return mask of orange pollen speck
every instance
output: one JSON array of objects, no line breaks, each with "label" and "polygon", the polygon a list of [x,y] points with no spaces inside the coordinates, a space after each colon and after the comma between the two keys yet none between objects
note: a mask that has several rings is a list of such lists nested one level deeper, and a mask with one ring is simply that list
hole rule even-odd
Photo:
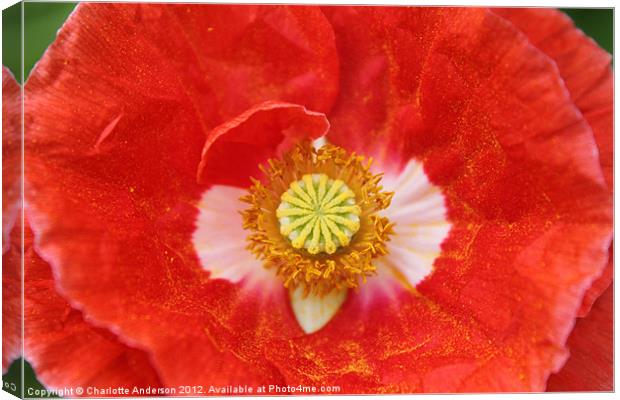
[{"label": "orange pollen speck", "polygon": [[244,229],[248,230],[248,249],[259,259],[263,260],[265,268],[274,268],[278,276],[282,278],[284,286],[292,290],[300,286],[304,287],[306,293],[324,295],[335,289],[355,288],[377,272],[372,262],[375,258],[387,253],[386,243],[393,232],[392,225],[387,218],[377,214],[389,206],[393,193],[383,191],[379,184],[383,174],[373,175],[370,171],[371,160],[364,162],[364,157],[349,153],[343,149],[332,145],[326,145],[317,150],[308,141],[298,145],[279,159],[269,159],[267,167],[261,166],[265,178],[261,181],[255,179],[247,194],[240,199],[251,206],[242,212]]}]

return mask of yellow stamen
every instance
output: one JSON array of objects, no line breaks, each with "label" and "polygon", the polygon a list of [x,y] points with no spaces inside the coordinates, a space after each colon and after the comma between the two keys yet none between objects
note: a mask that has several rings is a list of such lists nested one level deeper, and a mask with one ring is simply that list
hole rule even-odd
[{"label": "yellow stamen", "polygon": [[327,145],[318,150],[314,149],[310,143],[302,143],[279,159],[272,159],[261,169],[265,174],[265,180],[253,180],[253,185],[242,199],[251,206],[243,212],[243,227],[250,231],[248,248],[261,260],[266,268],[274,268],[283,281],[285,287],[292,289],[302,285],[307,293],[322,295],[336,289],[355,288],[377,272],[372,263],[373,259],[387,253],[386,243],[392,233],[392,224],[384,217],[378,216],[377,212],[389,206],[393,194],[384,192],[379,184],[382,175],[373,175],[369,170],[370,162],[365,163],[363,157],[348,153],[339,147]]}]

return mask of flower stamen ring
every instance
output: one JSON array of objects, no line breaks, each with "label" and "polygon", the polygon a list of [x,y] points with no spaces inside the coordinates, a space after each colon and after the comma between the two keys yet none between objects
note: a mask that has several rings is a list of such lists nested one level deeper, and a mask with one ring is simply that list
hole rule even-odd
[{"label": "flower stamen ring", "polygon": [[371,161],[364,163],[364,157],[349,153],[336,146],[326,145],[317,150],[309,143],[302,143],[283,155],[281,159],[269,159],[268,167],[262,168],[266,178],[260,181],[254,180],[254,184],[241,200],[250,204],[250,208],[242,212],[244,222],[243,227],[250,232],[248,249],[264,262],[265,268],[274,268],[284,282],[284,286],[291,289],[303,286],[306,292],[321,295],[337,290],[357,287],[377,272],[372,260],[387,253],[386,243],[392,233],[392,225],[387,218],[377,215],[379,211],[389,206],[393,193],[383,191],[379,183],[382,176],[372,174],[369,169]]}]

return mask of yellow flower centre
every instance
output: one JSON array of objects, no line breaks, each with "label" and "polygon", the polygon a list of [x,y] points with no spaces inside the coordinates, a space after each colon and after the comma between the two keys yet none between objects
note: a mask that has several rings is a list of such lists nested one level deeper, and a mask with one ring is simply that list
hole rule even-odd
[{"label": "yellow flower centre", "polygon": [[310,254],[326,253],[333,254],[338,248],[348,246],[352,237],[360,228],[359,217],[362,209],[355,204],[355,195],[343,181],[330,179],[326,174],[305,174],[300,181],[293,182],[288,190],[282,194],[280,205],[276,213],[280,223],[280,232],[291,241],[292,246],[297,249],[305,248]]},{"label": "yellow flower centre", "polygon": [[248,249],[264,262],[264,267],[273,269],[282,278],[284,286],[292,290],[301,286],[308,293],[323,295],[333,290],[357,287],[377,272],[373,263],[374,259],[387,253],[386,243],[392,231],[392,225],[387,218],[378,215],[379,211],[389,206],[393,193],[383,192],[380,184],[381,174],[375,175],[370,172],[370,161],[332,145],[326,145],[316,151],[309,142],[304,142],[279,158],[268,160],[268,167],[261,167],[264,177],[260,180],[253,180],[253,185],[241,200],[249,204],[249,208],[243,211],[244,229],[248,230]]}]

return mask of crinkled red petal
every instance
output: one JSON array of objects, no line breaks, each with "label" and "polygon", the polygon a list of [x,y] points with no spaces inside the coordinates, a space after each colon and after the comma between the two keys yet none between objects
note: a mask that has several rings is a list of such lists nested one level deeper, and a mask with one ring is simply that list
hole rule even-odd
[{"label": "crinkled red petal", "polygon": [[215,128],[210,132],[202,153],[202,157],[198,170],[198,181],[207,184],[219,184],[246,187],[251,184],[250,176],[257,179],[261,176],[259,165],[265,164],[268,159],[279,158],[296,143],[304,139],[314,140],[324,135],[329,130],[329,123],[324,114],[309,111],[303,106],[287,103],[268,101],[252,107],[236,117]]},{"label": "crinkled red petal", "polygon": [[[74,391],[79,388],[93,387],[103,389],[111,387],[122,387],[130,390],[127,396],[136,396],[135,388],[160,388],[161,384],[155,370],[152,366],[147,353],[120,342],[117,336],[105,329],[96,327],[85,320],[81,312],[70,305],[57,291],[51,268],[36,252],[32,245],[32,233],[28,227],[25,231],[24,280],[24,341],[25,357],[32,365],[40,381],[50,390],[73,389],[73,396],[81,394]],[[109,397],[104,394],[90,393],[85,391],[82,395]]]},{"label": "crinkled red petal", "polygon": [[574,102],[592,127],[599,151],[601,165],[608,185],[613,188],[613,76],[611,67],[612,57],[576,27],[567,15],[555,9],[535,8],[498,8],[492,10],[512,23],[527,36],[530,42],[554,60]]},{"label": "crinkled red petal", "polygon": [[[329,110],[337,85],[337,61],[331,28],[318,8],[307,7],[251,6],[247,7],[81,4],[66,22],[57,39],[34,70],[26,86],[26,162],[28,166],[26,189],[31,219],[40,252],[51,265],[64,296],[90,320],[117,333],[122,340],[148,350],[165,385],[282,383],[282,376],[257,353],[251,361],[232,350],[217,347],[210,333],[213,320],[228,320],[244,297],[236,286],[209,281],[208,273],[202,269],[191,243],[200,195],[206,186],[196,184],[196,174],[207,133],[227,119],[264,100],[298,101],[317,111]],[[237,317],[253,332],[258,319]]]},{"label": "crinkled red petal", "polygon": [[400,391],[543,391],[548,375],[561,367],[567,356],[564,346],[584,293],[605,266],[611,234],[611,200],[606,189],[590,127],[573,104],[552,61],[528,42],[512,25],[489,11],[472,9],[361,8],[328,8],[325,12],[334,25],[342,61],[341,96],[335,106],[330,139],[338,144],[374,155],[388,167],[403,165],[412,157],[424,162],[426,174],[446,195],[448,217],[454,226],[432,275],[418,286],[418,291],[366,309],[353,297],[329,326],[312,336],[278,342],[281,349],[268,355],[281,368],[288,382],[339,382],[345,392]]},{"label": "crinkled red petal", "polygon": [[269,100],[292,101],[317,111],[329,111],[337,89],[338,63],[331,28],[320,11],[312,7],[216,6],[169,5],[83,4],[78,6],[61,30],[57,39],[37,65],[26,85],[27,155],[38,158],[44,153],[47,162],[59,164],[83,174],[96,175],[100,183],[125,192],[131,189],[155,198],[161,190],[192,195],[196,188],[196,170],[207,135],[212,129],[256,104]]},{"label": "crinkled red petal", "polygon": [[375,157],[386,167],[391,163],[399,164],[404,156],[405,146],[412,140],[401,134],[401,130],[420,129],[422,123],[419,108],[421,75],[427,68],[426,59],[432,54],[434,39],[438,32],[435,25],[440,19],[439,13],[431,9],[415,8],[410,9],[377,7],[323,7],[323,11],[333,26],[340,62],[340,90],[333,109],[329,116],[332,127],[328,136],[329,142]]},{"label": "crinkled red petal", "polygon": [[560,372],[551,376],[548,382],[547,391],[610,391],[614,390],[613,381],[613,331],[613,285],[606,289],[602,295],[597,299],[587,317],[578,319],[574,329],[569,338],[567,344],[570,351],[570,357]]},{"label": "crinkled red petal", "polygon": [[[532,43],[555,61],[572,99],[592,128],[597,145],[602,169],[608,186],[613,189],[613,78],[611,66],[611,56],[575,26],[568,16],[558,10],[539,8],[500,8],[493,11],[511,22],[526,35]],[[610,258],[604,273],[596,280],[586,294],[578,316],[586,316],[596,298],[611,284],[613,276],[612,246],[610,246]]]},{"label": "crinkled red petal", "polygon": [[[414,294],[404,291],[398,282],[392,282],[391,296],[375,297],[369,305],[355,294],[351,295],[331,322],[315,334],[287,339],[275,338],[266,356],[279,366],[289,385],[336,386],[339,393],[399,393],[422,392],[453,392],[462,390],[464,379],[483,367],[483,363],[496,350],[476,325],[446,311],[438,304],[420,294]],[[489,382],[476,387],[476,391],[488,390]]]}]

